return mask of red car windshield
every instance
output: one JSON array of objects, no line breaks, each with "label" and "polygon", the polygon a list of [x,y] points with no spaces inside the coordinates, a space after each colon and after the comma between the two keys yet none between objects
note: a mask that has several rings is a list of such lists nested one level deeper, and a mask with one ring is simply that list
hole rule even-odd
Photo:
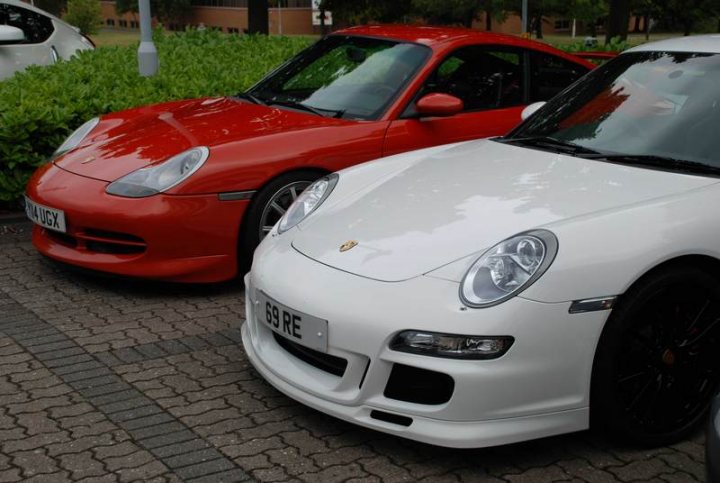
[{"label": "red car windshield", "polygon": [[693,171],[716,174],[720,168],[720,138],[717,134],[720,123],[720,55],[699,53],[639,52],[622,55],[589,74],[572,87],[559,95],[504,139],[504,142],[534,144],[540,149],[553,149],[573,155],[610,161],[642,165],[662,169]]},{"label": "red car windshield", "polygon": [[354,119],[372,120],[379,117],[413,77],[430,56],[430,49],[417,44],[397,42],[384,39],[347,36],[329,36],[307,49],[252,88],[245,96],[265,104],[298,109],[321,115]]}]

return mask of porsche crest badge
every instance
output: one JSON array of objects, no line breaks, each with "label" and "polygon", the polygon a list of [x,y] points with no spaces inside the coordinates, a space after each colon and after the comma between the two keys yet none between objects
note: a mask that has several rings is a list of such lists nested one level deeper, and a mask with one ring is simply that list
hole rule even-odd
[{"label": "porsche crest badge", "polygon": [[345,252],[353,248],[358,245],[358,242],[354,240],[349,240],[341,245],[339,249],[341,253],[342,252]]}]

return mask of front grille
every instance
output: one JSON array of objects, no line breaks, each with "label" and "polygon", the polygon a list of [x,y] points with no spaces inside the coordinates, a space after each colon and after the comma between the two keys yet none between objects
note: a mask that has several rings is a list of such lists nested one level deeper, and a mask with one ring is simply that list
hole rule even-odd
[{"label": "front grille", "polygon": [[72,233],[64,234],[48,230],[46,232],[50,238],[59,243],[71,247],[97,253],[124,255],[140,254],[145,252],[147,248],[146,242],[141,238],[130,234],[93,229],[80,229]]},{"label": "front grille", "polygon": [[92,237],[102,239],[113,240],[120,242],[140,244],[144,245],[145,243],[143,239],[137,236],[129,234],[95,229],[88,228],[82,231],[85,236]]},{"label": "front grille", "polygon": [[344,375],[348,363],[345,359],[320,352],[303,346],[289,340],[273,332],[273,336],[278,345],[295,357],[312,366],[339,377]]},{"label": "front grille", "polygon": [[62,233],[51,230],[45,229],[45,232],[49,238],[58,243],[73,248],[77,248],[77,241],[75,237]]},{"label": "front grille", "polygon": [[450,400],[454,390],[454,381],[451,376],[439,372],[422,369],[401,364],[394,364],[384,392],[384,396],[391,399],[420,404],[433,405],[442,404]]}]

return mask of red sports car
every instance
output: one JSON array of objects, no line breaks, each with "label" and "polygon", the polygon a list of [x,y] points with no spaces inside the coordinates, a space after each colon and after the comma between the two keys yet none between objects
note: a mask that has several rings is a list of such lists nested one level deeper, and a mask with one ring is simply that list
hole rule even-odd
[{"label": "red sports car", "polygon": [[66,140],[48,164],[38,169],[26,187],[27,214],[35,223],[33,243],[42,254],[64,263],[115,274],[183,282],[214,282],[232,278],[249,265],[254,248],[306,186],[323,175],[361,162],[424,147],[504,134],[520,121],[520,112],[528,103],[549,99],[594,67],[591,63],[543,44],[519,38],[456,28],[392,26],[366,26],[343,30],[329,35],[288,61],[246,92],[233,97],[177,101],[114,113],[87,122]]}]

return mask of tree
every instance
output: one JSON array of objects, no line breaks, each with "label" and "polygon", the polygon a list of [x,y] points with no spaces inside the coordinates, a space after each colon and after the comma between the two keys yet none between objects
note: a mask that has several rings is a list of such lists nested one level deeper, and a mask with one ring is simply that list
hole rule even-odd
[{"label": "tree", "polygon": [[59,17],[63,14],[61,13],[66,10],[67,1],[63,0],[35,0],[34,5],[39,8]]},{"label": "tree", "polygon": [[480,0],[480,9],[485,15],[485,30],[490,31],[492,30],[492,21],[503,22],[507,19],[507,0]]},{"label": "tree", "polygon": [[265,34],[265,35],[269,34],[268,0],[248,0],[248,32],[251,33]]},{"label": "tree", "polygon": [[102,23],[101,6],[99,0],[69,0],[67,6],[67,10],[64,16],[65,20],[72,25],[79,28],[82,34],[88,35],[97,33]]},{"label": "tree", "polygon": [[588,35],[595,37],[597,32],[596,29],[598,20],[606,16],[608,12],[608,6],[605,0],[573,0],[568,11],[568,17],[579,20],[585,25]]},{"label": "tree", "polygon": [[630,11],[630,4],[628,0],[609,0],[609,12],[606,31],[606,39],[605,43],[609,44],[614,37],[619,37],[623,40],[627,40]]},{"label": "tree", "polygon": [[[151,11],[153,16],[158,19],[161,23],[165,23],[182,20],[189,12],[191,8],[190,0],[151,0]],[[129,12],[138,14],[138,0],[116,0],[116,11],[119,15]]]},{"label": "tree", "polygon": [[[542,26],[545,21],[545,16],[567,16],[569,9],[569,3],[565,0],[528,0],[528,9],[529,31],[534,32],[538,40],[543,38]],[[522,15],[522,2],[518,0],[513,0],[508,3],[508,9],[518,15]]]},{"label": "tree", "polygon": [[323,0],[320,6],[321,10],[330,11],[333,13],[333,18],[336,24],[341,25],[350,25],[361,24],[371,22],[398,22],[406,19],[411,10],[413,0]]},{"label": "tree", "polygon": [[699,22],[705,19],[715,17],[720,15],[720,1],[716,0],[668,0],[666,6],[666,13],[683,32],[685,36],[690,35]]},{"label": "tree", "polygon": [[476,17],[480,6],[479,0],[446,0],[442,1],[432,0],[412,0],[413,11],[419,16],[425,19],[432,24],[461,24],[467,27],[472,27],[472,24]]}]

